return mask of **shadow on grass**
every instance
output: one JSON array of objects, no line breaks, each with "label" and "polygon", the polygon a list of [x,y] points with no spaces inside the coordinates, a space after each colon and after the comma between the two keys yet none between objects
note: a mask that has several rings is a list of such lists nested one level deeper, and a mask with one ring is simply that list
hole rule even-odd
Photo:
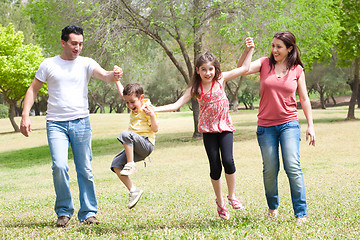
[{"label": "shadow on grass", "polygon": [[3,226],[7,228],[37,228],[42,227],[40,228],[49,227],[55,227],[55,223],[53,219],[52,221],[36,222],[18,222],[10,224],[4,224]]},{"label": "shadow on grass", "polygon": [[[13,129],[12,131],[6,132],[0,132],[0,136],[3,135],[18,134],[22,134],[19,132],[15,132]],[[46,128],[32,128],[32,131],[35,131],[46,130]]]},{"label": "shadow on grass", "polygon": [[[3,168],[17,169],[30,167],[36,165],[51,164],[51,158],[49,149],[47,145],[37,147],[11,151],[0,153],[0,167]],[[192,138],[192,132],[183,132],[179,133],[169,133],[157,134],[156,141],[156,145],[155,149],[164,149],[172,147],[188,145],[202,145],[202,138],[198,139]],[[112,154],[114,156],[122,150],[123,148],[122,144],[115,138],[107,138],[103,139],[93,139],[92,143],[93,157]],[[250,140],[257,138],[255,132],[250,130],[238,130],[234,132],[234,142]],[[69,159],[74,159],[71,151],[69,148]]]}]

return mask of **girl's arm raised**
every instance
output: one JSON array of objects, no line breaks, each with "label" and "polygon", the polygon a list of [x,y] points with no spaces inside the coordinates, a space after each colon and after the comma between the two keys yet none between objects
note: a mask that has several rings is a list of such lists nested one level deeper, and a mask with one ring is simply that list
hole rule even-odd
[{"label": "girl's arm raised", "polygon": [[243,53],[242,54],[239,61],[242,61],[243,64],[239,65],[238,63],[238,67],[232,70],[227,72],[223,72],[224,81],[229,81],[234,79],[240,76],[247,75],[250,68],[250,65],[252,56],[254,49],[254,43],[252,38],[248,37],[247,39],[246,37],[245,44],[246,46]]},{"label": "girl's arm raised", "polygon": [[191,88],[189,86],[189,89],[188,87],[182,97],[178,99],[175,103],[162,106],[155,107],[155,112],[169,112],[178,110],[181,107],[191,99],[191,91],[190,93]]}]

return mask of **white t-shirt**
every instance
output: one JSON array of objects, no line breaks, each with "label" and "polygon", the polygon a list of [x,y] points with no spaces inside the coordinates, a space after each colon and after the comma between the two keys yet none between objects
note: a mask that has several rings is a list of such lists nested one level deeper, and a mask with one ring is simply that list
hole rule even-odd
[{"label": "white t-shirt", "polygon": [[97,62],[90,58],[78,56],[75,60],[63,60],[59,55],[54,57],[45,59],[40,65],[35,77],[42,82],[47,82],[49,98],[48,98],[46,119],[54,121],[68,121],[89,116],[88,103],[88,84],[93,72],[93,70],[100,66]]}]

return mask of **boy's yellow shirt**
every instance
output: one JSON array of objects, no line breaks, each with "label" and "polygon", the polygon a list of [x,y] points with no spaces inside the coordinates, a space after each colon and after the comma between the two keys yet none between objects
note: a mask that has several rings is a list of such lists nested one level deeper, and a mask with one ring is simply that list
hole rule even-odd
[{"label": "boy's yellow shirt", "polygon": [[[128,130],[136,133],[142,136],[148,137],[149,141],[154,145],[155,145],[155,134],[151,129],[151,121],[150,116],[146,115],[144,111],[142,109],[141,111],[137,113],[131,110],[130,117],[130,121]],[[147,99],[145,99],[143,104],[148,103],[149,105],[150,101]],[[156,118],[157,119],[159,118],[155,112]]]}]

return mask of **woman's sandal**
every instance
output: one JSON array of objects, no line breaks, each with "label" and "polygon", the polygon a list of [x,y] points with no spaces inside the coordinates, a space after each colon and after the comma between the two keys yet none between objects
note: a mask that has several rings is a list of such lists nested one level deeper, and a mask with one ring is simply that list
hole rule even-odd
[{"label": "woman's sandal", "polygon": [[235,197],[234,199],[230,198],[228,197],[230,196],[227,196],[229,204],[231,205],[233,209],[238,210],[244,208],[243,204],[238,200]]},{"label": "woman's sandal", "polygon": [[225,206],[225,204],[221,207],[218,203],[216,199],[217,209],[217,211],[220,217],[221,218],[225,220],[228,220],[229,218],[229,212]]}]

